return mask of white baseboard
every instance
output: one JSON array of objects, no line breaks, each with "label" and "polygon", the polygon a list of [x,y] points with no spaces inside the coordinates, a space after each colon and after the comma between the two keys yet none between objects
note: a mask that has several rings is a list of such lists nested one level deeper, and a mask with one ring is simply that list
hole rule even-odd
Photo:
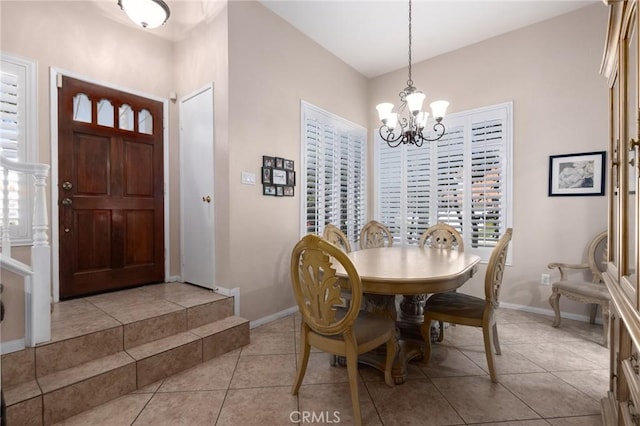
[{"label": "white baseboard", "polygon": [[[546,309],[533,307],[522,305],[501,302],[500,306],[505,308],[527,312],[534,313],[547,316],[554,318],[556,313],[551,309]],[[584,322],[589,322],[589,316],[570,313],[564,312],[561,311],[561,317],[565,319],[569,319]],[[597,316],[596,321],[597,324],[602,324],[601,318]]]},{"label": "white baseboard", "polygon": [[182,282],[181,277],[182,276],[169,276],[168,278],[167,276],[166,282]]},{"label": "white baseboard", "polygon": [[0,351],[2,355],[22,350],[26,348],[24,337],[23,339],[19,339],[5,342],[2,342],[1,347],[1,351]]},{"label": "white baseboard", "polygon": [[250,328],[252,329],[259,326],[263,325],[298,312],[298,306],[294,306],[284,310],[267,316],[250,322]]},{"label": "white baseboard", "polygon": [[240,291],[238,287],[230,289],[222,287],[215,287],[214,291],[225,296],[232,297],[234,298],[234,315],[239,315],[240,311]]},{"label": "white baseboard", "polygon": [[[271,322],[293,314],[299,311],[297,306],[292,307],[250,322],[250,327],[251,329]],[[549,316],[551,320],[556,314],[550,309],[545,309],[516,304],[506,303],[501,302],[500,306],[504,308],[526,312]],[[585,322],[589,322],[589,317],[586,315],[581,315],[563,312],[562,313],[562,318]],[[598,324],[602,324],[601,320],[597,317],[596,322]]]}]

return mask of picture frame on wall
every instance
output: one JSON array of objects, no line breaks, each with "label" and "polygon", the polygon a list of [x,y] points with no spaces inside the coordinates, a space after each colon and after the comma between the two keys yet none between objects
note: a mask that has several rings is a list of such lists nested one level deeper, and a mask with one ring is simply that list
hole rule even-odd
[{"label": "picture frame on wall", "polygon": [[267,167],[262,167],[262,183],[265,184],[271,184],[272,182],[272,170],[274,169]]},{"label": "picture frame on wall", "polygon": [[285,159],[284,162],[284,169],[288,170],[289,171],[293,171],[294,169],[294,162],[293,160],[289,160]]},{"label": "picture frame on wall", "polygon": [[604,195],[605,187],[605,163],[606,151],[601,151],[597,152],[592,152],[558,155],[549,156],[549,177],[548,196],[593,196]]},{"label": "picture frame on wall", "polygon": [[276,195],[276,187],[272,185],[263,185],[263,195],[267,195],[274,196]]},{"label": "picture frame on wall", "polygon": [[296,183],[295,161],[281,157],[264,155],[262,157],[261,175],[261,179],[263,187],[263,195],[268,196],[289,196],[293,197],[295,192],[294,188]]},{"label": "picture frame on wall", "polygon": [[287,171],[283,169],[279,169],[275,168],[272,171],[272,183],[275,185],[286,185],[287,183]]},{"label": "picture frame on wall", "polygon": [[274,166],[274,157],[268,156],[263,156],[263,165],[261,165],[265,168],[273,168]]}]

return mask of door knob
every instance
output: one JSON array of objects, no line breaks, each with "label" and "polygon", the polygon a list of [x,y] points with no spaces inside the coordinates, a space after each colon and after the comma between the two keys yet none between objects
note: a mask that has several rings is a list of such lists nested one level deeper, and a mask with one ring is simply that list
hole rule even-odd
[{"label": "door knob", "polygon": [[64,206],[68,206],[72,204],[72,200],[69,198],[64,198],[61,202],[62,205]]},{"label": "door knob", "polygon": [[71,182],[67,181],[66,181],[62,184],[62,188],[67,191],[72,189],[72,185]]},{"label": "door knob", "polygon": [[203,203],[204,202],[210,203],[211,201],[211,197],[209,196],[203,196],[202,199]]}]

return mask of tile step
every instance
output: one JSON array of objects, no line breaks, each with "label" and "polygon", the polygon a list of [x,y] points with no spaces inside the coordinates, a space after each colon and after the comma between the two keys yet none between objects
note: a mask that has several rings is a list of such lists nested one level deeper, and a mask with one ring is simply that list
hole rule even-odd
[{"label": "tile step", "polygon": [[238,316],[231,316],[201,326],[93,360],[13,386],[4,389],[7,406],[7,417],[10,425],[31,424],[53,424],[182,371],[215,357],[236,349],[249,343],[249,321]]}]

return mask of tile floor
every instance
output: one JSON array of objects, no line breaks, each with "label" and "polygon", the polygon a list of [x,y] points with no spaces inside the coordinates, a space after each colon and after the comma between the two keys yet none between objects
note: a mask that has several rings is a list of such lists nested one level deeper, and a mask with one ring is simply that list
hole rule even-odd
[{"label": "tile floor", "polygon": [[[418,361],[411,363],[407,383],[390,388],[384,384],[381,373],[364,365],[360,369],[360,399],[365,425],[519,425],[523,426],[562,425],[588,426],[601,424],[599,399],[605,396],[608,388],[608,350],[600,345],[602,327],[563,319],[562,328],[551,328],[551,317],[504,309],[499,309],[499,332],[503,355],[496,357],[500,383],[492,384],[488,377],[480,329],[460,326],[448,328],[444,343],[435,345],[429,366]],[[330,367],[328,354],[313,352],[299,396],[290,395],[290,389],[296,369],[299,316],[293,315],[253,329],[249,345],[69,419],[59,425],[255,425],[266,426],[295,424],[301,411],[316,415],[305,424],[352,424],[349,390],[344,367]]]}]

